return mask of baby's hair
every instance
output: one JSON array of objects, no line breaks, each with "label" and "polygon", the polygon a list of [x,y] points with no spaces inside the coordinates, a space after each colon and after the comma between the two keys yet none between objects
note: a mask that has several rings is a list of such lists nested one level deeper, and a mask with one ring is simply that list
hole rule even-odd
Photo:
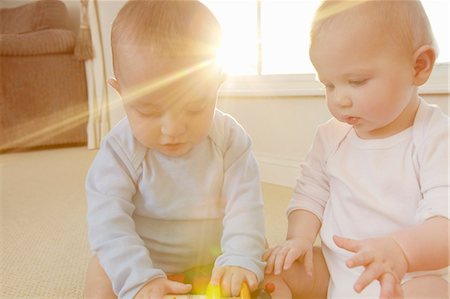
[{"label": "baby's hair", "polygon": [[311,46],[320,34],[322,30],[333,26],[333,21],[339,16],[345,14],[345,18],[366,16],[364,21],[370,22],[377,26],[378,30],[390,37],[395,45],[404,48],[412,53],[423,45],[428,45],[434,47],[436,52],[438,51],[427,15],[420,1],[418,0],[323,0],[316,12],[311,29]]},{"label": "baby's hair", "polygon": [[198,1],[182,0],[175,1],[171,0],[129,0],[121,9],[113,22],[111,34],[111,41],[114,66],[117,66],[118,48],[140,48],[158,57],[211,57],[215,55],[221,40],[221,30],[218,21],[207,7]]}]

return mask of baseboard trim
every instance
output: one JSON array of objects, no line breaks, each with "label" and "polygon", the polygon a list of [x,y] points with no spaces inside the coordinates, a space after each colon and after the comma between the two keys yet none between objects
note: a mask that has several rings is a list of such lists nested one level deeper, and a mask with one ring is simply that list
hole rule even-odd
[{"label": "baseboard trim", "polygon": [[261,179],[263,182],[280,185],[288,187],[294,187],[296,179],[299,174],[301,161],[293,159],[273,156],[271,155],[254,153],[259,164],[260,169]]}]

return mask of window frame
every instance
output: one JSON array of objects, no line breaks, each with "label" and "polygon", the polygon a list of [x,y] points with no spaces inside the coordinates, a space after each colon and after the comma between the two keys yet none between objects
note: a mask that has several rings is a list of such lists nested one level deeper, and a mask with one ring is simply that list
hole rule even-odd
[{"label": "window frame", "polygon": [[[308,97],[325,97],[325,91],[321,83],[315,79],[315,74],[285,74],[263,75],[231,75],[226,79],[219,92],[219,97],[224,98],[271,97],[285,97],[289,98]],[[419,88],[420,95],[450,95],[450,89],[449,79],[450,69],[450,63],[440,63],[435,65],[432,73],[427,83]]]},{"label": "window frame", "polygon": [[[319,97],[323,98],[325,95],[325,91],[321,83],[316,80],[315,74],[309,73],[285,74],[262,74],[262,65],[263,61],[262,52],[261,29],[261,0],[256,0],[256,25],[257,56],[256,75],[229,75],[219,91],[219,97],[224,98],[259,97]],[[450,62],[436,64],[430,77],[426,84],[419,88],[419,94],[424,95],[450,95]]]}]

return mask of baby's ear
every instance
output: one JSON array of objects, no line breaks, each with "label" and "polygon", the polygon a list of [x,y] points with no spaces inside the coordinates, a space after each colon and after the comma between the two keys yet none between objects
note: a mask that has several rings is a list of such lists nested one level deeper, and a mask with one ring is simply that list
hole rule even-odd
[{"label": "baby's ear", "polygon": [[433,69],[436,57],[436,54],[434,48],[428,45],[426,45],[419,48],[414,54],[414,85],[420,86],[426,83]]},{"label": "baby's ear", "polygon": [[110,86],[120,95],[121,94],[120,91],[120,86],[118,82],[115,78],[109,78],[107,81]]}]

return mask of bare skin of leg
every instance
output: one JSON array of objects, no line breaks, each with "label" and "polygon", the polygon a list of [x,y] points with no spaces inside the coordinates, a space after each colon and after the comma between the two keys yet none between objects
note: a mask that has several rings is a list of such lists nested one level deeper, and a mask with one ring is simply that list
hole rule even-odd
[{"label": "bare skin of leg", "polygon": [[117,298],[113,291],[111,282],[107,275],[100,264],[97,256],[93,256],[89,263],[86,276],[85,289],[85,299],[108,299]]},{"label": "bare skin of leg", "polygon": [[290,269],[282,272],[281,275],[268,275],[264,280],[263,285],[269,282],[273,283],[276,287],[275,291],[271,294],[273,299],[286,299],[290,298],[313,299],[326,299],[329,279],[329,274],[321,249],[318,247],[314,247],[313,262],[314,265],[313,276],[311,277],[306,274],[303,263],[299,262],[295,262]]},{"label": "bare skin of leg", "polygon": [[442,278],[438,276],[433,276],[429,275],[429,276],[416,277],[404,283],[402,286],[404,293],[404,299],[448,299],[450,294],[449,293],[449,282]]}]

